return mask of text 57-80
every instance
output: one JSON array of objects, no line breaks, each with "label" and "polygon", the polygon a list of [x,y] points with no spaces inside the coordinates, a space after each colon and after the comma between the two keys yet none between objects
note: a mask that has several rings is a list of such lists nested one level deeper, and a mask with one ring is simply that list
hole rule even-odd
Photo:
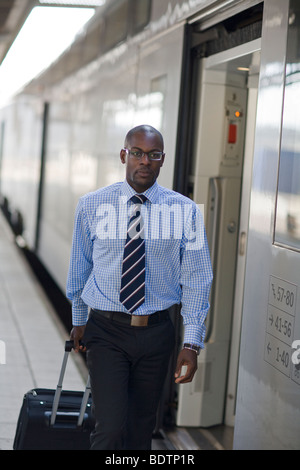
[{"label": "text 57-80", "polygon": [[272,290],[274,298],[275,299],[280,302],[285,302],[287,306],[288,306],[292,307],[294,303],[294,294],[292,291],[286,290],[282,287],[281,286],[277,286],[277,288],[272,282]]}]

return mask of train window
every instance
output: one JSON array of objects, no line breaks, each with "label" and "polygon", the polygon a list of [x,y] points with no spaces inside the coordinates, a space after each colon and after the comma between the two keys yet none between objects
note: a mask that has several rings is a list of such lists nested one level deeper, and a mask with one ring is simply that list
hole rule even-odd
[{"label": "train window", "polygon": [[298,0],[291,0],[290,7],[286,70],[285,82],[284,103],[280,160],[275,231],[275,243],[279,243],[300,251],[300,109],[297,104],[300,100],[300,60],[299,49],[300,27],[300,6]]},{"label": "train window", "polygon": [[133,16],[133,34],[134,34],[142,30],[148,24],[150,19],[151,5],[151,0],[133,0],[132,6]]},{"label": "train window", "polygon": [[127,38],[128,30],[128,26],[129,0],[120,0],[114,4],[112,8],[108,13],[106,17],[105,31],[104,40],[104,45],[105,51],[113,47]]},{"label": "train window", "polygon": [[164,75],[157,78],[151,79],[150,96],[150,111],[149,115],[152,117],[154,124],[158,129],[162,131],[165,107],[165,100],[167,89],[167,75]]}]

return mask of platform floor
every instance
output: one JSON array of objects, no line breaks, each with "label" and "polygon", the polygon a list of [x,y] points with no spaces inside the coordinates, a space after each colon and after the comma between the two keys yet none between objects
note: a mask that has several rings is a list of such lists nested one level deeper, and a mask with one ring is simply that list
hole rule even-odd
[{"label": "platform floor", "polygon": [[[12,450],[17,421],[24,393],[34,387],[49,388],[56,388],[64,351],[64,343],[68,336],[56,316],[49,302],[15,243],[10,228],[0,211],[0,450]],[[64,384],[64,388],[71,390],[80,390],[84,388],[86,377],[81,358],[72,351],[67,367]]]}]

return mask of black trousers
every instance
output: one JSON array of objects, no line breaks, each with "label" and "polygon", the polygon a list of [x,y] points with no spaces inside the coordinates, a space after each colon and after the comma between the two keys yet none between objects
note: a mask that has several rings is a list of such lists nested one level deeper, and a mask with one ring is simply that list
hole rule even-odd
[{"label": "black trousers", "polygon": [[169,360],[174,344],[174,330],[172,322],[168,317],[162,322],[144,327],[138,327],[121,324],[113,320],[108,319],[92,312],[85,330],[84,341],[87,347],[87,363],[91,380],[91,387],[96,424],[95,429],[91,436],[91,449],[96,450],[151,450],[152,433],[156,423],[156,414],[168,366]]}]

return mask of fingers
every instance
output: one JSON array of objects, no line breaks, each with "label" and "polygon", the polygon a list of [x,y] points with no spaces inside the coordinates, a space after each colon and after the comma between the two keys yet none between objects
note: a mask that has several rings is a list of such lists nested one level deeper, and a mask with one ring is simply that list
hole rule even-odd
[{"label": "fingers", "polygon": [[191,366],[187,366],[183,365],[183,366],[179,371],[175,373],[175,383],[187,383],[191,382],[194,376],[196,370]]},{"label": "fingers", "polygon": [[85,325],[81,326],[74,326],[71,331],[70,335],[70,339],[74,341],[74,350],[77,354],[79,351],[84,352],[86,351],[86,347],[81,342],[81,340],[83,337],[85,329]]},{"label": "fingers", "polygon": [[[195,352],[187,349],[183,349],[179,354],[175,374],[175,383],[182,383],[182,384],[191,382],[197,369],[197,356]],[[186,370],[182,370],[184,366],[186,366]]]}]

